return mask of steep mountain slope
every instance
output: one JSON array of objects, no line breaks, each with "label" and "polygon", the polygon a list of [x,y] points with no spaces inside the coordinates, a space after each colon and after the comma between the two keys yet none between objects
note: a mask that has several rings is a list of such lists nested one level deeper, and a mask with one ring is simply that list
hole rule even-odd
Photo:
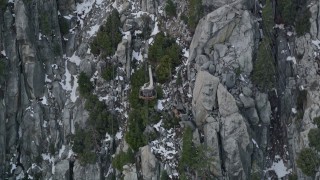
[{"label": "steep mountain slope", "polygon": [[[318,64],[320,47],[319,2],[315,0],[305,2],[291,1],[284,3],[277,1],[258,2],[251,0],[234,0],[230,1],[212,0],[183,0],[179,1],[161,0],[47,0],[0,0],[0,179],[124,179],[128,180],[143,179],[256,179],[279,178],[318,179],[319,161],[312,167],[301,163],[301,152],[308,148],[317,153],[317,134],[310,138],[309,132],[317,131],[316,119],[319,115],[319,79]],[[158,98],[151,101],[139,100],[139,89],[148,79],[147,65],[151,65]],[[287,12],[291,7],[302,15],[292,14],[293,20]],[[319,159],[315,156],[309,159]]]}]

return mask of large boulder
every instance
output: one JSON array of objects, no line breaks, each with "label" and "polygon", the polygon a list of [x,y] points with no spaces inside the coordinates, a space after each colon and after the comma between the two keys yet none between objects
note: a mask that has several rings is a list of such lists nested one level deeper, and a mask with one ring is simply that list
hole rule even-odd
[{"label": "large boulder", "polygon": [[100,180],[100,174],[101,170],[99,164],[88,164],[84,166],[82,166],[77,160],[74,164],[73,173],[73,178],[79,180]]},{"label": "large boulder", "polygon": [[219,78],[215,77],[206,71],[199,71],[197,75],[193,92],[193,96],[192,105],[194,115],[197,126],[201,126],[205,121],[206,117],[209,114],[207,113],[213,110],[213,108],[217,108],[216,95],[217,90],[219,82]]},{"label": "large boulder", "polygon": [[56,180],[68,180],[70,175],[69,170],[69,161],[67,160],[61,160],[63,161],[59,161],[55,166],[55,172],[53,176],[53,179]]},{"label": "large boulder", "polygon": [[62,109],[63,109],[66,99],[65,91],[63,89],[60,83],[56,81],[55,80],[52,84],[52,94],[54,97],[57,103],[59,108]]},{"label": "large boulder", "polygon": [[250,170],[250,166],[248,166],[251,162],[252,145],[250,141],[249,133],[247,125],[245,120],[241,114],[240,114],[234,98],[227,90],[222,84],[219,84],[217,94],[218,97],[219,111],[221,115],[221,127],[220,134],[222,141],[222,146],[225,156],[223,156],[223,161],[230,179],[247,179]]},{"label": "large boulder", "polygon": [[[21,155],[20,160],[23,164],[27,165],[30,163],[27,163],[36,159],[34,157],[39,157],[42,149],[42,137],[43,129],[42,131],[43,117],[43,113],[44,113],[42,109],[38,103],[34,102],[25,110],[20,126],[21,140],[20,138]],[[29,155],[32,154],[32,156]]]},{"label": "large boulder", "polygon": [[16,38],[18,43],[19,52],[18,52],[22,62],[23,70],[25,75],[26,81],[27,92],[30,98],[34,99],[43,96],[44,88],[43,83],[44,85],[44,76],[43,67],[41,63],[37,60],[36,49],[34,46],[34,42],[30,40],[29,34],[31,34],[29,26],[29,21],[27,11],[25,5],[23,1],[17,1],[15,4],[16,19],[15,24],[17,36]]},{"label": "large boulder", "polygon": [[156,7],[155,0],[143,0],[141,1],[142,5],[141,3],[142,11],[143,11],[147,12],[151,14],[155,14],[156,12]]},{"label": "large boulder", "polygon": [[230,179],[247,179],[249,173],[251,161],[252,146],[249,135],[247,125],[246,127],[245,119],[237,112],[230,115],[221,118],[222,125],[222,129],[220,133],[222,138],[222,145],[225,156],[224,159],[226,170],[229,175]]},{"label": "large boulder", "polygon": [[244,106],[244,108],[250,108],[255,106],[255,104],[254,100],[250,97],[245,96],[242,94],[241,93],[239,97]]},{"label": "large boulder", "polygon": [[204,141],[206,145],[210,150],[208,156],[213,158],[213,159],[210,163],[210,169],[211,173],[218,177],[222,175],[221,167],[220,154],[219,142],[219,138],[218,136],[220,127],[219,126],[219,121],[212,117],[208,117],[207,120],[208,123],[204,125],[203,129],[204,133]]},{"label": "large boulder", "polygon": [[268,95],[263,93],[258,93],[256,96],[255,100],[256,106],[259,114],[260,120],[261,118],[262,123],[266,124],[270,124],[271,112],[271,106],[268,99]]},{"label": "large boulder", "polygon": [[219,84],[217,92],[218,101],[219,107],[219,111],[221,115],[221,116],[225,117],[232,114],[237,112],[239,111],[234,98],[227,90],[222,84]]},{"label": "large boulder", "polygon": [[127,62],[127,50],[128,40],[125,39],[123,40],[118,44],[116,54],[117,59],[119,63],[124,64]]},{"label": "large boulder", "polygon": [[218,8],[225,5],[235,3],[235,2],[239,3],[243,3],[247,1],[248,0],[202,0],[202,4],[205,6],[209,6],[208,7],[212,6],[216,8]]},{"label": "large boulder", "polygon": [[320,11],[319,6],[320,8],[320,2],[318,1],[314,1],[311,5],[310,3],[310,7],[309,9],[311,13],[311,20],[310,18],[311,25],[310,34],[312,35],[313,39],[320,39],[320,33],[318,32],[320,28],[319,20],[320,18]]},{"label": "large boulder", "polygon": [[[188,60],[191,61],[195,59],[199,55],[204,54],[209,56],[215,53],[211,51],[217,51],[214,60],[220,59],[219,62],[222,66],[235,64],[240,67],[243,73],[250,74],[252,70],[252,64],[253,52],[257,43],[256,38],[258,30],[258,27],[249,11],[243,10],[235,5],[224,5],[209,14],[200,20],[194,34],[190,47],[190,55]],[[230,51],[227,50],[228,47]]]},{"label": "large boulder", "polygon": [[136,169],[136,167],[134,165],[132,166],[125,165],[123,168],[123,172],[124,178],[122,179],[127,180],[138,180]]},{"label": "large boulder", "polygon": [[89,59],[84,59],[86,60],[82,60],[80,63],[80,72],[85,72],[87,76],[91,77],[93,73],[93,65]]},{"label": "large boulder", "polygon": [[154,155],[151,151],[151,147],[149,145],[143,146],[145,147],[140,148],[141,158],[141,165],[142,175],[144,180],[156,180],[157,168],[157,161]]}]

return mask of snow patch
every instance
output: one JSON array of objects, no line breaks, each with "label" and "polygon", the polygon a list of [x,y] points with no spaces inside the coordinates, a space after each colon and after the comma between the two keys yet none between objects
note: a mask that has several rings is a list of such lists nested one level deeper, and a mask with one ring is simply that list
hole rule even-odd
[{"label": "snow patch", "polygon": [[156,130],[157,131],[159,132],[161,127],[162,121],[161,119],[157,124],[153,125],[153,126]]},{"label": "snow patch", "polygon": [[41,103],[44,105],[48,105],[46,96],[43,96],[42,99]]},{"label": "snow patch", "polygon": [[278,28],[283,30],[284,28],[284,24],[277,24],[273,27],[276,28]]},{"label": "snow patch", "polygon": [[275,163],[274,161],[272,165],[269,169],[266,170],[268,171],[273,170],[277,174],[278,178],[279,179],[283,177],[292,172],[292,169],[291,168],[289,169],[285,166],[283,160],[279,157],[281,156],[276,155],[275,159]]},{"label": "snow patch", "polygon": [[103,1],[104,0],[96,0],[96,4],[99,5],[101,5]]},{"label": "snow patch", "polygon": [[6,56],[6,54],[5,50],[2,50],[0,53],[1,54],[4,56]]},{"label": "snow patch", "polygon": [[158,100],[157,103],[157,109],[161,111],[164,109],[163,103],[167,101],[165,100]]},{"label": "snow patch", "polygon": [[312,40],[312,42],[320,51],[320,40],[316,39],[317,40]]},{"label": "snow patch", "polygon": [[44,122],[42,126],[45,128],[47,127],[47,123],[49,122],[45,121]]},{"label": "snow patch", "polygon": [[59,151],[59,157],[60,159],[62,154],[65,150],[65,145],[62,145],[61,149]]},{"label": "snow patch", "polygon": [[287,34],[289,37],[293,35],[293,32],[288,31]]},{"label": "snow patch", "polygon": [[[78,80],[76,75],[71,75],[67,67],[67,61],[69,60],[66,60],[65,63],[65,76],[66,78],[64,83],[60,83],[63,89],[67,91],[71,91],[71,95],[70,98],[72,102],[75,102],[77,100],[78,96],[76,94],[76,90],[78,86]],[[78,56],[74,55],[73,55],[70,60],[75,63],[78,64],[80,64],[80,58]],[[73,77],[73,86],[72,83],[72,78],[70,77]]]},{"label": "snow patch", "polygon": [[91,27],[90,26],[90,31],[88,31],[88,33],[90,37],[94,35],[98,32],[100,25],[96,24],[98,25],[95,25]]},{"label": "snow patch", "polygon": [[303,85],[301,85],[300,88],[300,90],[304,90],[305,89]]},{"label": "snow patch", "polygon": [[52,166],[52,174],[56,173],[55,172],[54,159],[54,157],[52,156],[49,155],[51,154],[43,154],[45,153],[41,154],[43,160],[48,160],[50,164],[51,162]]},{"label": "snow patch", "polygon": [[47,82],[51,83],[52,81],[49,79],[47,74],[45,74],[45,82]]},{"label": "snow patch", "polygon": [[17,168],[16,164],[12,163],[11,166],[11,167],[10,173],[14,173],[12,172]]},{"label": "snow patch", "polygon": [[82,28],[84,24],[83,19],[84,21],[84,19],[91,10],[95,1],[96,0],[86,0],[82,3],[77,3],[76,6],[76,11],[75,11],[78,15],[78,19],[80,23],[81,27]]},{"label": "snow patch", "polygon": [[152,36],[148,41],[148,44],[152,45],[151,44],[153,43],[154,39]]},{"label": "snow patch", "polygon": [[295,57],[291,56],[288,56],[286,60],[288,61],[292,61],[294,65],[295,64],[297,63]]},{"label": "snow patch", "polygon": [[253,144],[258,148],[259,148],[258,144],[253,138],[252,140]]},{"label": "snow patch", "polygon": [[74,53],[72,57],[70,57],[69,61],[75,63],[78,67],[80,65],[81,61],[80,57],[78,56]]},{"label": "snow patch", "polygon": [[292,113],[296,114],[297,112],[298,111],[294,108],[292,108]]},{"label": "snow patch", "polygon": [[189,49],[188,51],[185,47],[182,51],[183,51],[183,56],[187,58],[189,58]]},{"label": "snow patch", "polygon": [[115,135],[118,140],[122,139],[123,135],[121,130],[117,132],[116,135]]},{"label": "snow patch", "polygon": [[143,57],[141,52],[137,52],[133,50],[132,55],[132,59],[136,58],[135,59],[142,62],[143,61]]},{"label": "snow patch", "polygon": [[155,18],[155,25],[153,30],[151,34],[151,36],[158,34],[160,31],[158,25],[159,21],[158,23],[157,18]]}]

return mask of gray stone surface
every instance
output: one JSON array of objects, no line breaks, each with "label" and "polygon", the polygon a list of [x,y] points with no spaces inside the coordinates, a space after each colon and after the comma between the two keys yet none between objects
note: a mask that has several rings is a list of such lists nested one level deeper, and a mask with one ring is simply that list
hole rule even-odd
[{"label": "gray stone surface", "polygon": [[124,180],[138,180],[136,169],[137,168],[133,165],[131,166],[125,165],[123,168]]},{"label": "gray stone surface", "polygon": [[259,117],[257,111],[254,107],[252,107],[244,110],[246,118],[248,119],[250,124],[253,125],[257,125],[259,122]]},{"label": "gray stone surface", "polygon": [[213,108],[217,108],[216,97],[217,88],[219,83],[219,79],[213,76],[207,72],[205,71],[199,71],[197,75],[195,83],[195,87],[193,91],[193,95],[192,106],[195,119],[197,126],[199,126],[205,122],[205,119],[208,114],[208,110],[209,111],[213,110]]},{"label": "gray stone surface", "polygon": [[56,180],[68,180],[70,175],[69,172],[69,161],[67,160],[61,160],[63,161],[59,161],[55,166],[55,174],[53,175],[53,179]]},{"label": "gray stone surface", "polygon": [[236,104],[236,102],[234,98],[227,90],[222,84],[219,84],[217,92],[218,101],[219,107],[219,111],[221,115],[221,116],[225,117],[234,113],[238,112],[238,108]]},{"label": "gray stone surface", "polygon": [[143,179],[148,180],[156,180],[157,162],[157,160],[154,155],[151,151],[151,147],[148,145],[141,148],[140,147],[141,159],[141,167]]},{"label": "gray stone surface", "polygon": [[255,102],[253,98],[247,97],[242,94],[241,93],[239,97],[244,106],[244,108],[248,108],[253,107],[255,106]]},{"label": "gray stone surface", "polygon": [[245,86],[245,87],[242,88],[242,91],[244,95],[248,97],[252,96],[252,90],[249,88]]},{"label": "gray stone surface", "polygon": [[126,19],[123,25],[123,31],[125,32],[131,30],[133,30],[135,28],[136,24],[136,22],[132,19]]},{"label": "gray stone surface", "polygon": [[141,3],[142,11],[143,11],[147,12],[151,14],[155,14],[156,12],[156,1],[152,0],[143,0],[141,1],[142,5]]},{"label": "gray stone surface", "polygon": [[311,13],[311,17],[310,22],[311,24],[310,33],[313,39],[320,39],[320,32],[319,34],[320,24],[319,25],[320,16],[319,12],[320,2],[318,1],[313,1],[315,2],[311,3],[309,9]]},{"label": "gray stone surface", "polygon": [[120,43],[119,43],[117,48],[116,55],[118,62],[123,63],[121,64],[125,64],[127,61],[127,53],[126,49],[127,51],[127,47],[128,41],[126,40],[124,40]]},{"label": "gray stone surface", "polygon": [[209,157],[212,157],[213,159],[211,162],[210,166],[210,170],[213,174],[217,176],[221,176],[222,175],[220,157],[219,140],[218,135],[220,127],[219,126],[219,122],[215,119],[212,117],[208,117],[207,120],[208,123],[204,125],[203,129],[204,133],[204,141],[207,146],[210,150],[209,153]]},{"label": "gray stone surface", "polygon": [[235,73],[227,73],[226,75],[225,84],[227,88],[233,88],[235,85],[236,77]]},{"label": "gray stone surface", "polygon": [[68,61],[67,62],[67,67],[71,75],[77,75],[78,71],[77,73],[77,65],[75,63]]},{"label": "gray stone surface", "polygon": [[197,146],[201,145],[200,144],[200,139],[199,130],[197,129],[196,128],[193,132],[193,137],[192,142]]},{"label": "gray stone surface", "polygon": [[87,76],[91,77],[93,74],[93,67],[91,61],[87,59],[88,60],[82,60],[80,63],[80,72],[82,72],[86,73]]},{"label": "gray stone surface", "polygon": [[77,160],[74,164],[73,172],[74,178],[74,179],[81,180],[100,180],[100,168],[98,164],[88,164],[84,166],[82,166]]},{"label": "gray stone surface", "polygon": [[271,106],[268,100],[268,95],[263,93],[258,93],[256,96],[255,101],[256,105],[259,115],[259,116],[261,120],[264,124],[268,124],[270,123],[271,113]]},{"label": "gray stone surface", "polygon": [[60,82],[54,81],[52,84],[52,93],[55,98],[56,101],[58,105],[61,109],[63,109],[65,101],[66,101],[66,97],[65,92],[62,88],[61,84],[58,83]]},{"label": "gray stone surface", "polygon": [[[235,5],[230,6],[223,6],[210,13],[199,21],[199,23],[195,31],[190,47],[190,52],[189,61],[193,60],[199,55],[205,54],[209,55],[211,51],[212,47],[216,47],[216,52],[218,52],[215,59],[218,59],[220,55],[224,57],[218,62],[224,65],[234,63],[238,63],[242,71],[247,74],[250,74],[252,70],[252,57],[254,49],[256,42],[255,38],[258,31],[257,25],[254,21],[252,16],[247,10],[243,10],[239,7]],[[230,53],[226,53],[226,47],[225,49],[227,43],[231,44],[232,51]]]},{"label": "gray stone surface", "polygon": [[221,118],[222,126],[222,131],[221,133],[223,146],[222,146],[226,156],[224,159],[226,168],[228,172],[230,178],[245,179],[249,175],[247,163],[251,163],[252,144],[251,144],[247,126],[246,126],[244,118],[237,112],[230,115]]},{"label": "gray stone surface", "polygon": [[200,71],[200,67],[201,67],[209,61],[209,58],[205,55],[198,55],[195,60],[196,62],[196,68],[199,72]]}]

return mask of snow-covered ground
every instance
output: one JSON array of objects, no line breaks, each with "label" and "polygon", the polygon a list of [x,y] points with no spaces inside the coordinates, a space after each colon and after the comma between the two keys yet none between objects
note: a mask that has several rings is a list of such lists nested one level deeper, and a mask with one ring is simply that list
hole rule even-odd
[{"label": "snow-covered ground", "polygon": [[284,161],[280,158],[281,157],[277,155],[276,154],[275,159],[271,167],[266,170],[265,171],[265,172],[273,170],[276,174],[277,174],[278,178],[279,179],[283,177],[284,177],[292,172],[292,169],[291,168],[287,168],[284,163]]}]

